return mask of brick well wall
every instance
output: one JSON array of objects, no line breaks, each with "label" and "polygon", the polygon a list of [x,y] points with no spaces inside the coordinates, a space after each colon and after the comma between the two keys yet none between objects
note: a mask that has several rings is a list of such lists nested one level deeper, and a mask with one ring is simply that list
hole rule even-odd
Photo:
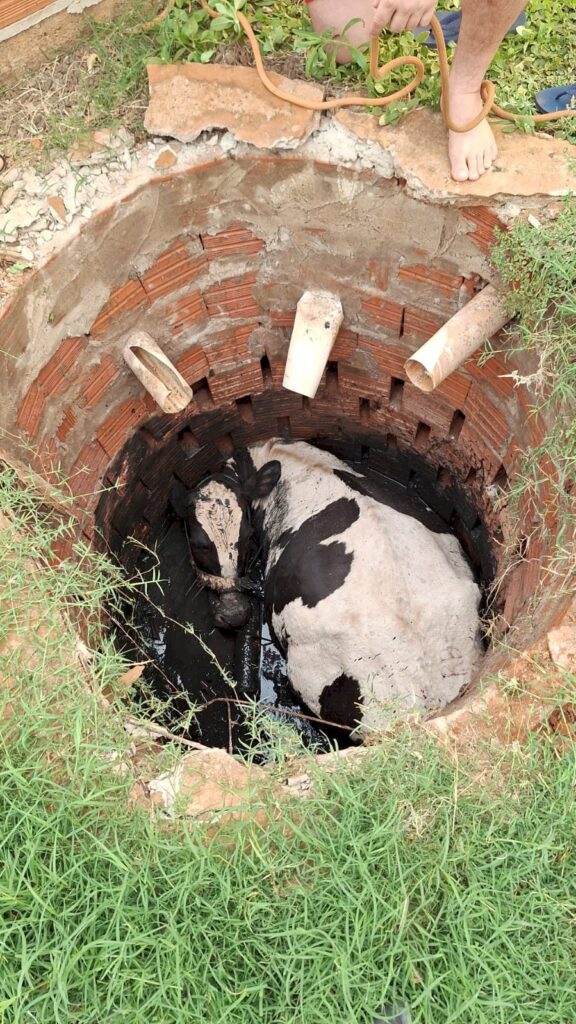
[{"label": "brick well wall", "polygon": [[[116,482],[115,501],[100,511],[111,536],[148,531],[165,509],[169,478],[174,472],[189,481],[243,444],[276,434],[305,438],[323,435],[375,438],[379,444],[414,449],[426,457],[437,482],[461,481],[499,543],[503,532],[495,502],[515,473],[519,452],[540,442],[545,428],[525,388],[515,388],[510,371],[525,368],[498,355],[483,365],[473,358],[430,396],[419,392],[405,379],[404,360],[490,278],[486,255],[499,222],[497,206],[433,206],[407,196],[399,182],[376,180],[372,172],[357,172],[285,155],[218,160],[146,183],[91,220],[71,242],[34,275],[1,316],[0,419],[8,447],[49,479],[64,473],[74,496],[79,528],[91,539],[101,489]],[[327,288],[340,294],[346,317],[317,398],[311,402],[282,390],[281,382],[296,302],[306,288]],[[136,328],[150,332],[194,389],[193,404],[179,416],[163,416],[121,360],[127,332]],[[541,571],[542,550],[533,543],[529,507],[524,522],[514,525],[522,555],[505,580],[504,616],[510,623],[529,603]],[[129,465],[122,450],[131,441]]]}]

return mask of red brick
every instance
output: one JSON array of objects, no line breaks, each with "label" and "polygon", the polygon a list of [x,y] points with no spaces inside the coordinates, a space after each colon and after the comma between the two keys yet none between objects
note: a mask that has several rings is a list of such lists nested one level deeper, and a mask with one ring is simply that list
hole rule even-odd
[{"label": "red brick", "polygon": [[270,310],[271,326],[277,328],[293,328],[295,317],[295,309],[287,311]]},{"label": "red brick", "polygon": [[56,436],[60,442],[64,442],[66,438],[75,425],[76,421],[76,415],[74,410],[70,405],[64,407],[63,415],[58,428],[56,432]]},{"label": "red brick", "polygon": [[111,293],[109,300],[100,312],[90,329],[91,336],[95,338],[101,337],[108,331],[114,320],[118,319],[124,313],[138,309],[147,303],[148,298],[140,280],[129,280]]},{"label": "red brick", "polygon": [[64,339],[55,353],[38,374],[37,383],[43,393],[47,398],[66,391],[72,370],[74,370],[74,379],[78,374],[77,365],[78,357],[87,346],[86,338],[74,337]]},{"label": "red brick", "polygon": [[74,539],[68,536],[64,536],[56,539],[51,546],[51,552],[57,563],[69,560],[71,559],[74,553]]},{"label": "red brick", "polygon": [[358,346],[358,334],[345,328],[341,328],[338,334],[330,355],[330,361],[337,361],[351,358]]},{"label": "red brick", "polygon": [[109,462],[109,457],[97,440],[84,445],[72,468],[68,478],[68,484],[73,495],[78,499],[77,503],[83,507],[96,506],[105,472]]},{"label": "red brick", "polygon": [[512,367],[508,366],[499,356],[492,356],[484,361],[481,349],[479,354],[465,363],[463,369],[474,378],[490,385],[492,389],[506,398],[510,397],[516,389],[511,374]]},{"label": "red brick", "polygon": [[202,348],[198,345],[194,345],[185,352],[176,363],[176,367],[188,384],[192,384],[208,376],[209,366],[206,356]]},{"label": "red brick", "polygon": [[440,433],[443,436],[448,436],[454,410],[437,399],[436,394],[432,395],[424,393],[408,382],[404,385],[402,400],[402,413],[413,415],[415,422],[423,422],[436,429],[436,433]]},{"label": "red brick", "polygon": [[405,379],[404,365],[408,357],[409,353],[402,347],[388,343],[384,340],[377,340],[359,335],[358,342],[358,348],[368,353],[377,363],[380,369],[390,376]]},{"label": "red brick", "polygon": [[270,371],[271,379],[274,387],[282,387],[286,364],[286,360],[277,355],[271,356],[269,354]]},{"label": "red brick", "polygon": [[478,432],[467,418],[457,441],[458,448],[467,452],[471,466],[481,467],[486,479],[493,479],[501,464],[502,454],[493,450],[489,443],[487,444],[483,435]]},{"label": "red brick", "polygon": [[340,388],[360,397],[375,397],[388,396],[390,388],[390,377],[379,372],[373,373],[367,370],[357,367],[343,361],[338,365],[338,377]]},{"label": "red brick", "polygon": [[361,304],[364,314],[377,325],[387,330],[396,334],[400,334],[402,324],[403,308],[400,304],[378,297],[362,298]]},{"label": "red brick", "polygon": [[410,266],[400,266],[398,273],[399,279],[413,283],[430,285],[442,294],[450,298],[458,295],[461,286],[463,282],[463,276],[438,270],[433,267],[421,264]]},{"label": "red brick", "polygon": [[44,397],[37,383],[33,382],[24,397],[20,405],[17,417],[18,426],[33,439],[36,437],[44,411],[45,402]]},{"label": "red brick", "polygon": [[469,207],[462,210],[463,217],[474,225],[474,230],[468,235],[483,253],[487,254],[494,243],[496,239],[496,229],[505,230],[505,226],[493,212],[487,207]]},{"label": "red brick", "polygon": [[59,470],[59,460],[58,447],[55,439],[49,436],[43,436],[36,449],[37,462],[40,473],[48,483],[58,487],[62,482],[62,476]]},{"label": "red brick", "polygon": [[127,439],[130,432],[148,417],[148,411],[143,401],[135,400],[127,400],[115,408],[105,420],[96,433],[97,439],[106,454],[112,459]]},{"label": "red brick", "polygon": [[84,525],[82,530],[82,534],[84,538],[87,542],[91,544],[94,538],[95,532],[95,525],[92,521],[88,520]]},{"label": "red brick", "polygon": [[383,292],[387,290],[389,278],[389,268],[388,264],[376,259],[371,259],[368,263],[368,279],[374,287]]},{"label": "red brick", "polygon": [[81,407],[93,407],[102,399],[120,372],[120,368],[108,355],[104,355],[102,359],[83,379],[81,386],[81,393],[76,403]]},{"label": "red brick", "polygon": [[254,328],[252,324],[231,328],[210,338],[205,341],[204,351],[210,367],[216,371],[234,367],[241,363],[249,361],[251,356],[248,343]]},{"label": "red brick", "polygon": [[158,410],[158,406],[154,398],[150,394],[146,394],[143,399],[144,404],[148,412],[152,414],[156,414]]},{"label": "red brick", "polygon": [[508,582],[506,589],[506,596],[503,616],[506,622],[510,625],[513,623],[518,613],[523,602],[523,584],[522,571],[516,570],[512,575]]},{"label": "red brick", "polygon": [[172,333],[177,336],[189,327],[208,318],[208,312],[201,292],[197,289],[186,294],[167,307],[167,318],[172,328]]},{"label": "red brick", "polygon": [[530,401],[523,386],[516,389],[516,396],[524,415],[524,423],[531,441],[534,446],[541,444],[547,431],[545,420],[541,413]]},{"label": "red brick", "polygon": [[211,316],[227,315],[237,317],[257,317],[260,313],[260,308],[256,302],[252,293],[253,286],[255,282],[255,274],[247,273],[242,277],[216,284],[204,292],[204,297],[208,311]]},{"label": "red brick", "polygon": [[436,388],[434,393],[451,405],[452,408],[461,410],[465,402],[471,386],[471,381],[462,373],[456,371],[449,376],[445,381]]},{"label": "red brick", "polygon": [[405,312],[402,335],[403,337],[415,339],[419,341],[426,341],[446,322],[428,311],[407,306]]},{"label": "red brick", "polygon": [[502,454],[507,446],[512,432],[509,423],[503,415],[476,385],[473,385],[466,400],[463,411],[466,415],[466,419],[461,436],[465,435],[469,426],[474,427],[477,431],[493,449],[497,453]]},{"label": "red brick", "polygon": [[189,254],[182,242],[178,242],[162,254],[145,274],[142,279],[142,283],[147,294],[152,302],[171,293],[175,292],[196,280],[208,265],[206,254]]},{"label": "red brick", "polygon": [[479,275],[474,274],[469,277],[465,277],[462,282],[461,291],[461,301],[470,301],[479,290],[482,280]]},{"label": "red brick", "polygon": [[239,225],[234,225],[212,235],[207,234],[199,236],[203,246],[210,259],[215,257],[254,254],[260,252],[265,246],[264,240],[258,238],[249,230]]},{"label": "red brick", "polygon": [[209,379],[209,388],[215,402],[241,398],[256,392],[262,391],[264,386],[261,367],[259,362],[254,362],[226,373],[221,373]]}]

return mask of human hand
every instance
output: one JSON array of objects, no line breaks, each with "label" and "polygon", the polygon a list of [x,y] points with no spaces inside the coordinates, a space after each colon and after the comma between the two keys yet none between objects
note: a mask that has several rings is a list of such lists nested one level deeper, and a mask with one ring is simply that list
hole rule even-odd
[{"label": "human hand", "polygon": [[394,32],[399,32],[429,25],[431,18],[434,14],[436,7],[436,0],[374,0],[373,5],[374,11],[373,20],[370,32],[371,36],[378,36],[385,26]]}]

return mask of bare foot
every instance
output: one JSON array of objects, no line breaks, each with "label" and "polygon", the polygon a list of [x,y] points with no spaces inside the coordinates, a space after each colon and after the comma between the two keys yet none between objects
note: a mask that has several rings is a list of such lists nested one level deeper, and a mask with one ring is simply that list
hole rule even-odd
[{"label": "bare foot", "polygon": [[[457,181],[478,180],[492,165],[497,156],[497,148],[493,133],[487,121],[484,120],[471,131],[463,133],[448,131],[448,149],[452,178]],[[478,92],[468,92],[460,91],[455,83],[450,81],[450,113],[452,121],[457,124],[465,124],[473,119],[482,109],[482,101]]]}]

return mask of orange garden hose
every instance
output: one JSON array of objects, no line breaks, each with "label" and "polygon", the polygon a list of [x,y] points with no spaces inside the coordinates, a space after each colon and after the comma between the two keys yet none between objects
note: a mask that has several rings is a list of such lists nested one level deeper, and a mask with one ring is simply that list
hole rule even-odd
[{"label": "orange garden hose", "polygon": [[[425,67],[421,59],[415,56],[401,56],[378,66],[378,37],[372,37],[370,41],[370,76],[375,80],[381,79],[397,68],[412,65],[415,69],[414,77],[408,84],[385,97],[368,97],[355,94],[323,101],[307,100],[292,94],[285,93],[272,82],[263,63],[259,44],[248,18],[239,9],[234,13],[250,44],[259,78],[266,89],[278,99],[309,110],[320,111],[337,109],[348,106],[369,105],[373,107],[384,107],[409,95],[424,79]],[[508,112],[495,103],[495,89],[492,82],[484,80],[481,87],[482,109],[476,117],[465,125],[458,125],[453,122],[450,115],[448,86],[449,66],[447,51],[442,29],[436,17],[431,17],[431,28],[437,44],[442,95],[442,110],[445,123],[450,130],[462,133],[472,130],[490,114],[511,122],[515,122],[529,118],[536,123],[548,122],[576,114],[574,109],[563,110],[550,113],[525,115]],[[162,21],[174,7],[175,0],[169,0],[168,4],[160,15],[144,26],[147,30]],[[201,7],[213,18],[220,17],[219,13],[210,8],[207,0],[199,0]]]}]

